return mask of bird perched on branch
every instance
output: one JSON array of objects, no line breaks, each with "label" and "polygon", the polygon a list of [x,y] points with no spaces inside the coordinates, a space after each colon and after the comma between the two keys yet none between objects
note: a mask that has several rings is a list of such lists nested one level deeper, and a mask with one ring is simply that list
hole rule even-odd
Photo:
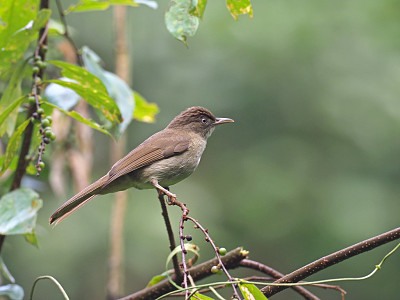
[{"label": "bird perched on branch", "polygon": [[209,137],[217,125],[234,122],[231,118],[217,118],[207,109],[200,107],[191,107],[184,111],[174,118],[166,128],[154,134],[113,165],[110,171],[105,175],[78,193],[66,202],[51,215],[50,224],[57,224],[76,210],[98,195],[112,193],[134,187],[140,189],[149,189],[154,188],[168,196],[172,200],[176,199],[176,195],[169,192],[168,187],[181,181],[193,173],[199,163]]}]

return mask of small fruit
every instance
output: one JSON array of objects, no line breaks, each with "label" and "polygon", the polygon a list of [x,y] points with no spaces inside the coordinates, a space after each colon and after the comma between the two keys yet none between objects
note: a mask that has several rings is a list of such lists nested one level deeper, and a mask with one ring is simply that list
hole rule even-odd
[{"label": "small fruit", "polygon": [[32,69],[33,74],[38,74],[40,70],[39,66],[34,66]]},{"label": "small fruit", "polygon": [[41,123],[44,128],[47,127],[51,126],[50,125],[50,121],[46,118],[42,120]]},{"label": "small fruit", "polygon": [[43,169],[45,167],[45,163],[42,161],[40,161],[38,165],[39,167],[39,168]]},{"label": "small fruit", "polygon": [[36,112],[39,114],[43,114],[44,112],[43,108],[38,108]]},{"label": "small fruit", "polygon": [[46,119],[48,119],[50,123],[51,124],[52,124],[52,120],[53,120],[51,116],[47,116]]},{"label": "small fruit", "polygon": [[45,144],[49,144],[51,142],[50,138],[45,137],[43,140]]},{"label": "small fruit", "polygon": [[28,98],[28,102],[31,104],[35,104],[36,102],[36,100],[34,96],[29,96]]},{"label": "small fruit", "polygon": [[211,269],[211,272],[215,274],[219,272],[219,268],[217,266],[213,266]]},{"label": "small fruit", "polygon": [[220,250],[218,251],[220,255],[224,256],[224,254],[225,256],[227,252],[226,248],[222,248],[224,247],[218,249]]}]

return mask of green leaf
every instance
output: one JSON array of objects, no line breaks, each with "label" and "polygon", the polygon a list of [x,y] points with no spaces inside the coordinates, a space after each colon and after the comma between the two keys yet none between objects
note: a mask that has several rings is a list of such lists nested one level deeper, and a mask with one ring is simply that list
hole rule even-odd
[{"label": "green leaf", "polygon": [[24,292],[22,287],[16,284],[10,284],[6,285],[0,286],[0,296],[7,296],[11,299],[9,300],[22,300],[24,296]]},{"label": "green leaf", "polygon": [[[21,97],[22,92],[21,91],[21,83],[23,78],[26,65],[28,60],[22,60],[17,64],[5,91],[4,92],[0,100],[0,111],[3,111],[18,98]],[[5,131],[10,137],[14,129],[17,117],[18,111],[16,106],[12,111],[9,112],[5,123],[0,125],[0,136],[4,135]]]},{"label": "green leaf", "polygon": [[196,299],[195,297],[196,297],[201,300],[214,300],[214,299],[205,295],[198,293],[196,293],[192,296],[196,296],[192,298],[190,299]]},{"label": "green leaf", "polygon": [[250,2],[250,0],[226,0],[226,5],[232,16],[235,20],[238,20],[238,15],[243,14],[248,14],[251,19],[253,17],[253,13],[252,6]]},{"label": "green leaf", "polygon": [[181,41],[185,44],[187,44],[187,38],[192,36],[196,33],[199,23],[199,19],[196,15],[192,15],[196,8],[193,4],[194,0],[173,0],[170,8],[165,15],[165,20],[166,26],[169,32],[177,39]]},{"label": "green leaf", "polygon": [[32,230],[32,233],[28,233],[24,234],[24,236],[25,240],[34,246],[38,248],[38,242],[37,237],[35,233],[35,230]]},{"label": "green leaf", "polygon": [[207,4],[207,0],[198,0],[197,3],[197,4],[192,14],[196,16],[202,20],[204,15],[205,8]]},{"label": "green leaf", "polygon": [[21,188],[4,195],[0,200],[0,234],[5,235],[9,235],[33,233],[36,225],[36,219],[38,210],[42,207],[42,201],[36,192],[27,188]]},{"label": "green leaf", "polygon": [[103,133],[113,138],[114,137],[110,134],[111,133],[102,127],[102,126],[95,122],[91,120],[89,120],[85,118],[81,115],[78,112],[74,111],[69,112],[51,103],[47,102],[43,102],[42,107],[45,108],[46,106],[50,106],[71,117],[84,124],[89,126],[94,129]]},{"label": "green leaf", "polygon": [[142,95],[135,91],[133,91],[134,95],[135,103],[135,109],[133,117],[137,120],[143,122],[152,123],[150,122],[155,122],[155,117],[156,115],[159,111],[157,104],[147,102]]},{"label": "green leaf", "polygon": [[243,296],[245,299],[246,300],[268,300],[267,298],[255,285],[246,283],[239,283],[239,287]]},{"label": "green leaf", "polygon": [[[71,110],[79,101],[81,98],[74,90],[65,87],[55,83],[51,83],[45,88],[44,94],[47,100],[51,103],[67,111]],[[63,77],[58,79],[59,80],[69,82],[75,82],[67,77]]]},{"label": "green leaf", "polygon": [[86,0],[82,0],[82,1],[76,4],[70,6],[65,12],[65,14],[67,14],[71,12],[76,12],[95,11],[104,10],[108,9],[110,5],[120,5],[133,6],[137,6],[139,5],[132,0],[116,0],[102,1]]},{"label": "green leaf", "polygon": [[1,175],[7,170],[11,163],[14,157],[17,153],[18,148],[21,140],[21,136],[30,122],[30,119],[28,119],[19,126],[18,127],[11,137],[7,146],[6,152],[4,158],[3,164],[1,169],[0,174]]},{"label": "green leaf", "polygon": [[118,125],[116,133],[118,139],[126,129],[131,122],[135,107],[135,103],[132,91],[130,88],[121,78],[114,74],[103,69],[100,65],[101,60],[99,56],[86,46],[82,48],[82,57],[86,67],[88,71],[99,78],[105,86],[108,93],[116,103],[121,113],[122,117],[122,122]]},{"label": "green leaf", "polygon": [[152,278],[146,286],[146,288],[150,287],[158,283],[162,280],[166,278],[168,276],[168,272],[165,272],[159,275],[157,275],[153,277]]},{"label": "green leaf", "polygon": [[4,122],[17,107],[22,104],[22,103],[26,98],[26,96],[23,96],[19,98],[10,103],[7,108],[6,107],[0,115],[0,126],[1,128]]},{"label": "green leaf", "polygon": [[99,78],[82,68],[62,61],[46,61],[62,69],[61,74],[65,77],[72,79],[73,82],[68,82],[60,80],[47,80],[48,83],[56,83],[62,86],[72,89],[91,105],[102,112],[103,115],[110,121],[114,123],[119,123],[121,120],[121,114],[115,102],[107,93],[107,91],[104,85]]},{"label": "green leaf", "polygon": [[[0,78],[7,79],[12,71],[10,67],[22,58],[30,43],[36,39],[39,29],[43,27],[47,21],[51,13],[51,11],[47,9],[42,10],[36,15],[37,1],[24,1],[16,0],[14,1],[7,1],[9,11],[5,11],[6,17],[0,14],[2,17],[2,25],[6,25],[0,29]],[[14,19],[22,18],[24,22],[15,22]],[[20,25],[17,27],[14,25],[16,24]]]},{"label": "green leaf", "polygon": [[[200,256],[199,251],[199,247],[191,243],[185,243],[184,245],[186,250],[193,253],[198,256]],[[168,265],[172,259],[173,256],[182,251],[181,248],[181,246],[177,246],[173,251],[171,251],[167,258],[166,265],[166,269],[168,269]]]},{"label": "green leaf", "polygon": [[15,283],[15,279],[14,278],[8,269],[4,262],[2,258],[0,256],[0,269],[1,273],[5,279],[12,283]]}]

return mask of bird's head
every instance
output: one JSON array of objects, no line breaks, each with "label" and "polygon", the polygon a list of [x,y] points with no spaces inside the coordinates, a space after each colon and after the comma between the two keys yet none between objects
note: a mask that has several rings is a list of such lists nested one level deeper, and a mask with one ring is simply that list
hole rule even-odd
[{"label": "bird's head", "polygon": [[212,133],[216,125],[234,122],[234,120],[227,118],[217,118],[208,110],[202,107],[191,107],[182,112],[171,121],[167,128],[174,129],[179,129],[188,130],[192,132],[196,133],[202,136],[207,139]]}]

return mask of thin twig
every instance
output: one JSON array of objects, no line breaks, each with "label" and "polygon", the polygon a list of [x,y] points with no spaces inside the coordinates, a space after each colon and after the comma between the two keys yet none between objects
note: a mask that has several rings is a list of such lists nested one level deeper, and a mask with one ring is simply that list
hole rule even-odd
[{"label": "thin twig", "polygon": [[[176,245],[174,235],[170,221],[168,211],[165,203],[164,194],[162,191],[158,191],[158,198],[160,202],[162,210],[162,216],[163,216],[167,231],[170,244],[170,248],[171,252],[176,248]],[[182,273],[179,266],[179,263],[177,255],[174,255],[172,258],[173,266],[175,271],[176,277],[179,282],[181,282],[183,278]]]},{"label": "thin twig", "polygon": [[[284,283],[292,283],[298,282],[311,275],[328,267],[343,261],[357,255],[371,250],[382,245],[397,239],[400,239],[400,227],[363,241],[319,259],[289,274],[274,282],[275,284]],[[260,290],[268,297],[269,297],[289,287],[286,286],[266,286]]]},{"label": "thin twig", "polygon": [[[229,280],[230,281],[234,281],[233,277],[230,275],[222,261],[218,250],[213,241],[208,233],[208,229],[204,229],[200,223],[198,221],[191,217],[187,216],[187,219],[191,220],[204,234],[206,237],[206,241],[210,243],[212,247],[213,248],[219,263],[218,266],[225,273]],[[237,291],[237,284],[232,284],[232,286],[235,298],[240,299],[240,297]]]},{"label": "thin twig", "polygon": [[60,0],[56,0],[57,7],[60,17],[60,19],[63,24],[65,29],[64,33],[64,37],[68,40],[73,47],[75,51],[75,52],[79,65],[83,66],[83,62],[81,54],[80,55],[79,50],[75,43],[71,37],[69,33],[65,15],[61,4]]}]

